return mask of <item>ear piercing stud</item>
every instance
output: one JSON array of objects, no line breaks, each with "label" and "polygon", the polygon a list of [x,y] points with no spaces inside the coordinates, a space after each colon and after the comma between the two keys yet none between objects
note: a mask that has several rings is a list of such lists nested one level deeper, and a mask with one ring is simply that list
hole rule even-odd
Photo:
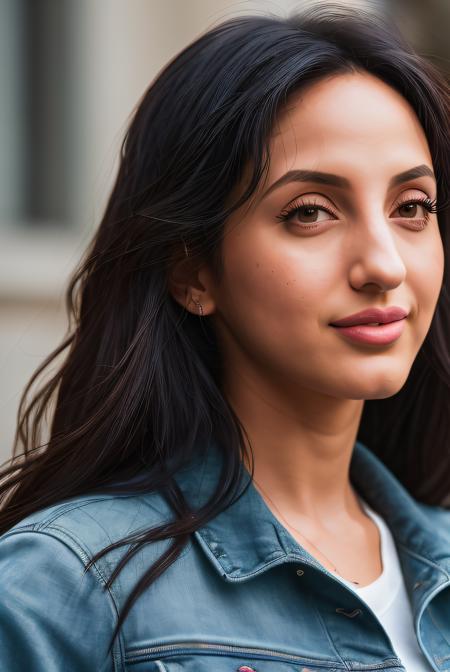
[{"label": "ear piercing stud", "polygon": [[202,316],[204,315],[203,310],[202,304],[196,299],[192,298],[192,301],[197,305],[200,315]]}]

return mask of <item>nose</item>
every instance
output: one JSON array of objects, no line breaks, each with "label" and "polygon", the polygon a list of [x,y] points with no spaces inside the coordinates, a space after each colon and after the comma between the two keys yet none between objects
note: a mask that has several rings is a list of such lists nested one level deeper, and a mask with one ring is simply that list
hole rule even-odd
[{"label": "nose", "polygon": [[373,215],[365,221],[361,222],[352,233],[352,239],[349,249],[349,281],[354,289],[361,290],[367,287],[374,291],[385,291],[395,288],[404,281],[407,271],[404,256],[406,252],[406,245],[412,244],[402,241],[400,231],[397,235],[394,227],[398,225],[387,222],[382,214],[377,216]]}]

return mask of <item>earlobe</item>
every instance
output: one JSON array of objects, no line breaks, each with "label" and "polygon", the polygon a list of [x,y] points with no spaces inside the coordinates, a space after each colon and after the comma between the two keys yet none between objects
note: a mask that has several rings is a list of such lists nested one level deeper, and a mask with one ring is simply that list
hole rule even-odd
[{"label": "earlobe", "polygon": [[[210,292],[205,285],[205,279],[209,274],[204,275],[204,269],[197,268],[190,257],[184,256],[173,263],[168,278],[168,287],[170,295],[184,308],[195,315],[202,316],[214,312],[214,302],[211,297]],[[203,282],[199,279],[201,275]]]},{"label": "earlobe", "polygon": [[200,317],[204,315],[203,307],[200,301],[199,300],[192,297],[191,300],[197,307]]}]

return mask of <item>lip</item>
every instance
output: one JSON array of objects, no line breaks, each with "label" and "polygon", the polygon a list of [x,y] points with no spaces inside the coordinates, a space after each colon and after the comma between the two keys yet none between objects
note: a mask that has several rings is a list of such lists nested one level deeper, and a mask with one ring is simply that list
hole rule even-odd
[{"label": "lip", "polygon": [[[366,309],[330,323],[333,327],[350,327],[356,325],[362,325],[373,322],[385,324],[403,320],[410,312],[402,307],[392,306],[384,309],[374,307]],[[370,327],[373,329],[380,329],[380,327]]]},{"label": "lip", "polygon": [[377,345],[386,345],[398,339],[402,334],[406,321],[404,318],[399,320],[394,321],[377,326],[369,326],[366,324],[361,324],[344,327],[336,327],[332,325],[337,332],[344,337],[358,343],[363,343]]}]

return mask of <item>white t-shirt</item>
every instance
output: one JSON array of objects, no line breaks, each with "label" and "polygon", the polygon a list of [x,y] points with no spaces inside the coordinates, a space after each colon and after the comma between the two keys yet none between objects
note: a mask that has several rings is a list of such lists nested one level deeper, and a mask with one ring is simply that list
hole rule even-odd
[{"label": "white t-shirt", "polygon": [[383,518],[372,509],[360,496],[359,498],[363,507],[379,527],[381,539],[381,551],[383,570],[380,576],[373,582],[363,587],[359,587],[343,578],[338,576],[344,583],[355,591],[371,608],[377,616],[391,641],[395,652],[408,672],[429,672],[433,669],[419,647],[414,630],[412,613],[395,544],[390,530]]}]

